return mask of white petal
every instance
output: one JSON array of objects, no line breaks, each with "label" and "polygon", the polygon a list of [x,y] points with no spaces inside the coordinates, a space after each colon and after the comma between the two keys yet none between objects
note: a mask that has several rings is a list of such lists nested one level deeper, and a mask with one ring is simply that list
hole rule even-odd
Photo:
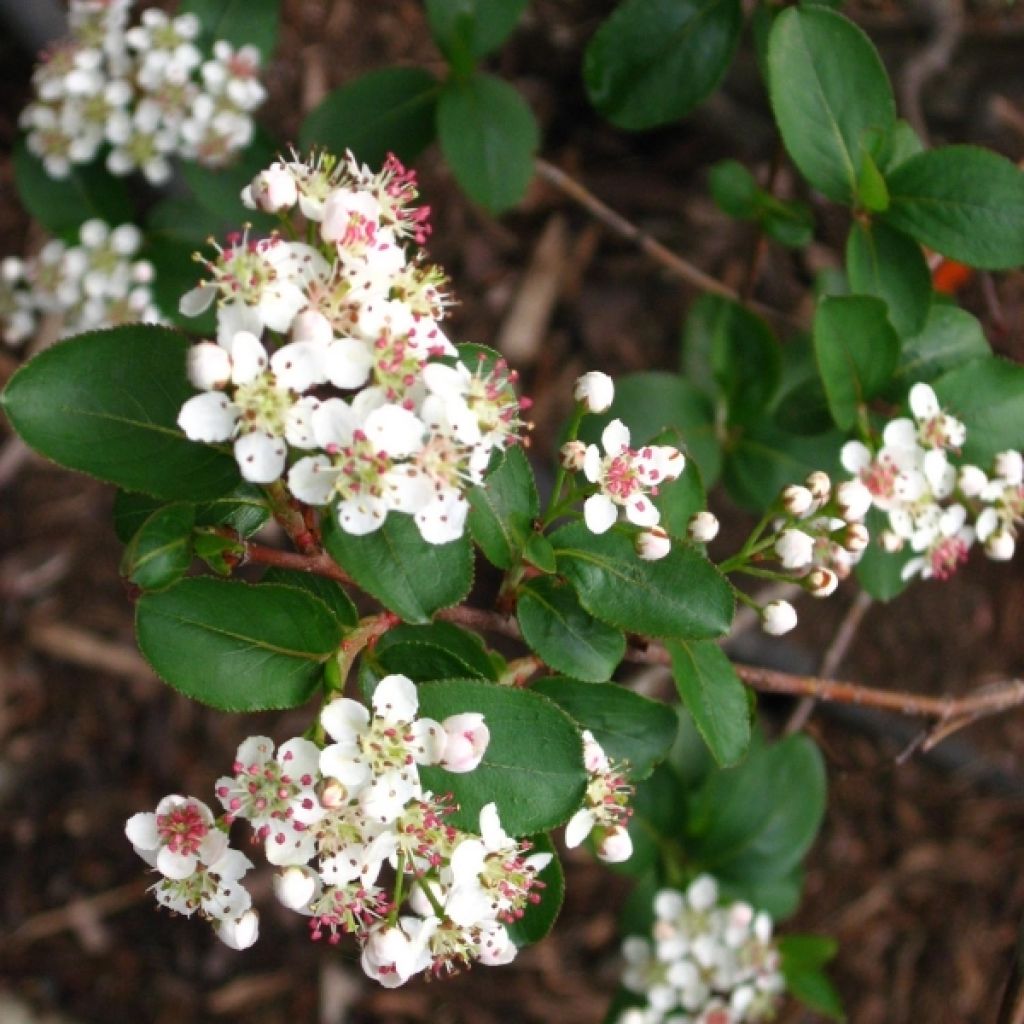
[{"label": "white petal", "polygon": [[914,417],[920,421],[933,419],[941,411],[936,394],[930,386],[924,383],[916,383],[911,389],[909,395],[909,404]]},{"label": "white petal", "polygon": [[234,451],[236,460],[240,468],[243,478],[253,483],[271,483],[279,478],[285,466],[286,458],[286,446],[283,440],[260,431],[255,431],[239,437],[235,442]]},{"label": "white petal", "polygon": [[228,440],[234,433],[240,413],[237,407],[231,403],[222,392],[207,392],[190,398],[182,407],[177,420],[178,425],[189,439],[209,443]]},{"label": "white petal", "polygon": [[214,285],[204,284],[191,290],[183,295],[179,302],[179,313],[184,316],[193,317],[200,315],[208,309],[216,297],[217,289]]},{"label": "white petal", "polygon": [[389,404],[373,411],[365,420],[363,430],[377,450],[395,458],[405,457],[418,451],[422,448],[425,429],[423,423],[415,414],[399,405]]},{"label": "white petal", "polygon": [[383,678],[375,689],[372,701],[375,714],[389,722],[410,722],[415,718],[418,707],[418,697],[415,685],[408,677],[398,674],[393,674]]},{"label": "white petal", "polygon": [[301,459],[292,466],[287,475],[287,486],[294,497],[307,504],[317,506],[327,504],[333,494],[339,471],[334,468],[326,456],[319,455]]},{"label": "white petal", "polygon": [[458,369],[446,365],[442,363],[429,363],[423,367],[422,376],[425,385],[431,393],[445,399],[453,399],[462,398],[466,392],[470,376],[468,370],[460,363]]},{"label": "white petal", "polygon": [[496,803],[490,802],[482,807],[479,818],[480,833],[484,843],[488,850],[495,851],[502,849],[510,844],[511,840],[501,825]]},{"label": "white petal", "polygon": [[565,834],[565,845],[569,848],[574,848],[580,845],[594,828],[596,821],[593,811],[587,808],[581,808],[572,817],[566,825]]},{"label": "white petal", "polygon": [[298,401],[291,407],[286,415],[285,424],[285,438],[292,447],[303,449],[311,449],[317,447],[312,418],[314,413],[320,406],[319,400],[311,396],[306,396]]},{"label": "white petal", "polygon": [[437,545],[446,544],[462,537],[469,508],[469,502],[458,492],[447,491],[436,498],[415,514],[415,522],[423,539],[429,543]]},{"label": "white petal", "polygon": [[297,315],[292,323],[291,336],[293,342],[311,342],[326,346],[333,340],[333,332],[330,321],[319,310],[307,309]]},{"label": "white petal", "polygon": [[231,360],[227,351],[216,343],[204,341],[191,347],[187,355],[187,374],[192,385],[199,390],[208,391],[224,387],[231,378]]},{"label": "white petal", "polygon": [[351,445],[354,430],[358,425],[358,420],[351,407],[340,398],[331,398],[320,403],[319,407],[311,413],[311,419],[314,438],[319,446],[329,452]]},{"label": "white petal", "polygon": [[858,475],[870,466],[873,459],[872,452],[860,441],[850,441],[843,445],[840,455],[840,460],[844,468],[853,475]]},{"label": "white petal", "polygon": [[918,445],[917,427],[913,420],[906,418],[898,418],[889,422],[883,430],[883,442],[886,447],[909,449],[914,450]]},{"label": "white petal", "polygon": [[128,819],[125,828],[125,834],[134,847],[147,850],[155,850],[160,846],[161,841],[157,826],[157,815],[151,812],[140,812]]},{"label": "white petal", "polygon": [[330,702],[320,713],[320,722],[330,737],[336,741],[346,741],[363,734],[368,727],[370,720],[370,712],[364,705],[357,701],[347,698],[340,698]]},{"label": "white petal", "polygon": [[612,527],[618,516],[617,506],[605,494],[594,494],[584,502],[584,516],[587,527],[592,533],[602,534]]},{"label": "white petal", "polygon": [[162,846],[157,855],[156,867],[165,877],[176,880],[181,880],[187,878],[195,872],[197,865],[197,856],[190,854],[182,854],[174,852],[168,846]]},{"label": "white petal", "polygon": [[257,911],[249,909],[238,918],[224,920],[217,928],[217,936],[230,948],[240,951],[250,947],[258,940],[259,930],[259,917]]},{"label": "white petal", "polygon": [[630,438],[630,431],[621,420],[615,419],[608,424],[602,433],[602,445],[607,454],[615,456],[620,454],[623,448],[629,448]]},{"label": "white petal", "polygon": [[257,311],[239,300],[224,303],[218,307],[217,313],[218,343],[230,351],[235,335],[241,332],[247,332],[257,337],[261,335],[264,325]]},{"label": "white petal", "polygon": [[345,500],[338,504],[338,518],[341,528],[351,534],[358,536],[366,535],[379,529],[385,521],[388,511],[387,505],[384,499],[370,496]]},{"label": "white petal", "polygon": [[343,389],[350,389],[361,387],[368,380],[373,360],[371,350],[364,342],[354,339],[341,339],[328,344],[323,359],[323,369],[327,380],[336,387]]},{"label": "white petal", "polygon": [[320,766],[321,774],[328,778],[337,779],[352,794],[360,791],[370,782],[372,773],[369,765],[364,761],[356,760],[339,750],[340,745],[328,745],[321,753]]},{"label": "white petal", "polygon": [[238,331],[231,340],[230,351],[232,367],[232,381],[236,384],[246,384],[251,382],[265,370],[268,362],[266,350],[256,335],[247,331]]},{"label": "white petal", "polygon": [[637,494],[630,498],[626,504],[626,516],[629,521],[641,527],[654,527],[660,520],[660,513],[650,498],[642,494]]},{"label": "white petal", "polygon": [[300,393],[325,380],[323,369],[324,347],[314,342],[293,342],[277,350],[270,359],[270,365],[280,386]]}]

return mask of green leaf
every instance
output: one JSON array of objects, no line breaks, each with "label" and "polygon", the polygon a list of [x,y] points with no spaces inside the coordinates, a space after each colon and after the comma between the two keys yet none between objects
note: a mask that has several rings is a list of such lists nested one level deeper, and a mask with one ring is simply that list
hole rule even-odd
[{"label": "green leaf", "polygon": [[539,873],[538,878],[544,887],[539,893],[539,903],[527,905],[523,917],[506,926],[511,939],[516,946],[521,947],[538,942],[549,934],[564,902],[565,883],[563,870],[553,843],[546,833],[529,837],[533,853],[548,853],[552,855],[549,864]]},{"label": "green leaf", "polygon": [[219,449],[188,440],[175,424],[182,404],[194,394],[184,372],[188,339],[169,329],[148,325],[134,325],[80,335],[41,352],[12,377],[0,400],[16,431],[30,447],[59,464],[126,488],[170,500],[201,500],[219,497],[237,485],[239,476],[234,458]]},{"label": "green leaf", "polygon": [[343,588],[338,582],[324,577],[300,571],[274,567],[266,569],[261,579],[262,584],[272,583],[284,585],[307,592],[322,602],[331,612],[342,628],[353,628],[358,624],[359,616],[356,607]]},{"label": "green leaf", "polygon": [[697,463],[706,486],[711,487],[717,479],[721,468],[721,448],[715,432],[714,410],[711,400],[690,381],[678,374],[654,371],[630,374],[616,380],[614,404],[603,416],[587,416],[580,437],[596,443],[605,425],[613,419],[619,418],[629,427],[633,444],[645,443],[669,428],[677,428],[686,445],[687,452]]},{"label": "green leaf", "polygon": [[786,485],[803,481],[810,472],[819,469],[833,475],[839,468],[838,455],[845,436],[837,431],[807,436],[791,433],[767,422],[761,425],[747,427],[728,456],[723,479],[732,498],[745,507],[755,511],[764,511]]},{"label": "green leaf", "polygon": [[591,103],[617,127],[640,131],[683,117],[715,89],[733,58],[743,20],[739,0],[625,0],[600,27],[588,45],[584,59],[584,80]]},{"label": "green leaf", "polygon": [[183,0],[178,13],[193,13],[198,16],[202,25],[202,39],[206,47],[211,48],[214,41],[225,39],[234,46],[253,45],[259,48],[264,66],[274,51],[277,42],[280,0]]},{"label": "green leaf", "polygon": [[845,1016],[838,994],[821,968],[836,955],[837,948],[835,940],[822,936],[800,935],[788,935],[779,938],[778,944],[782,959],[782,969],[788,992],[810,1008],[836,1020],[843,1020]]},{"label": "green leaf", "polygon": [[[658,494],[654,501],[661,515],[660,526],[673,538],[688,539],[688,525],[692,516],[706,507],[706,494],[696,460],[688,459],[681,475],[674,480],[659,486]],[[671,445],[678,448],[682,446],[682,440],[677,431],[668,431],[654,439],[654,443]]]},{"label": "green leaf", "polygon": [[539,143],[539,131],[534,115],[519,93],[507,83],[490,75],[479,73],[468,79],[450,79],[442,90],[437,111],[437,124],[442,150],[458,181],[470,198],[493,213],[499,213],[517,204],[523,197],[533,174],[533,157]]},{"label": "green leaf", "polygon": [[275,584],[257,585],[199,577],[185,580],[165,592],[144,595],[137,604],[136,633],[140,650],[157,674],[175,689],[200,702],[226,711],[255,711],[295,707],[305,702],[318,686],[324,661],[337,651],[342,635],[338,622],[323,603],[305,591]]},{"label": "green leaf", "polygon": [[442,51],[450,61],[459,65],[465,60],[483,57],[499,47],[513,30],[530,0],[426,0],[427,15],[432,35]]},{"label": "green leaf", "polygon": [[987,470],[996,454],[1007,449],[1024,449],[1024,366],[993,356],[975,360],[949,372],[934,381],[934,388],[943,408],[964,422],[967,428],[967,440],[961,449],[965,461],[975,463]]},{"label": "green leaf", "polygon": [[666,643],[672,662],[673,675],[679,695],[716,760],[721,765],[733,764],[745,755],[751,739],[751,709],[746,690],[728,658],[714,641],[689,642],[671,640]]},{"label": "green leaf", "polygon": [[495,801],[503,828],[511,835],[527,835],[563,824],[581,803],[588,778],[583,765],[582,740],[572,720],[558,706],[541,695],[525,690],[503,687],[478,680],[452,679],[419,685],[420,713],[438,721],[462,712],[482,712],[490,732],[490,741],[481,764],[472,772],[457,775],[437,767],[421,767],[420,774],[425,788],[437,793],[452,792],[460,809],[450,820],[456,827],[475,832],[479,830],[479,812],[485,804]]},{"label": "green leaf", "polygon": [[720,898],[727,901],[743,900],[768,913],[776,923],[792,916],[798,909],[804,885],[804,874],[802,868],[798,867],[788,874],[777,878],[738,883],[719,879]]},{"label": "green leaf", "polygon": [[[221,526],[234,530],[244,537],[248,537],[264,525],[270,519],[270,512],[260,489],[252,484],[240,483],[235,489],[219,498],[195,505],[195,525],[199,527],[210,527]],[[148,517],[167,502],[142,494],[119,491],[115,497],[113,511],[114,530],[120,541],[127,544]]]},{"label": "green leaf", "polygon": [[490,471],[482,484],[471,489],[468,494],[470,506],[467,522],[474,540],[491,563],[502,569],[510,569],[518,560],[521,552],[531,534],[533,522],[539,514],[539,501],[532,470],[521,446],[513,446],[504,452],[498,466]]},{"label": "green leaf", "polygon": [[551,577],[539,577],[525,582],[520,592],[517,604],[517,617],[525,642],[550,667],[573,678],[593,682],[602,682],[609,679],[625,653],[626,643],[623,633],[589,614],[580,604],[572,587]]},{"label": "green leaf", "polygon": [[72,243],[78,243],[78,229],[88,219],[99,218],[114,226],[135,220],[135,209],[123,180],[112,176],[98,163],[74,166],[68,178],[52,179],[45,170],[41,161],[28,150],[23,139],[16,144],[13,158],[14,182],[21,204],[49,233]]},{"label": "green leaf", "polygon": [[640,780],[649,777],[655,766],[666,757],[676,737],[677,719],[673,708],[612,683],[588,683],[553,677],[537,680],[531,686],[531,690],[542,694],[559,704],[581,728],[590,731],[609,757],[629,762],[629,778]]},{"label": "green leaf", "polygon": [[524,558],[532,565],[546,573],[554,573],[556,569],[556,561],[554,551],[549,540],[543,534],[533,533],[528,538],[523,552]]},{"label": "green leaf", "polygon": [[483,642],[477,635],[461,629],[453,624],[441,621],[422,626],[400,625],[389,631],[379,640],[370,658],[381,674],[401,673],[418,682],[457,677],[478,677],[493,682],[498,681],[495,667]]},{"label": "green leaf", "polygon": [[886,304],[879,299],[865,296],[826,297],[819,302],[814,323],[814,343],[819,369],[833,418],[840,428],[849,429],[857,422],[858,408],[885,389],[897,365],[900,352],[899,339],[888,320]]},{"label": "green leaf", "polygon": [[[149,244],[166,239],[193,249],[199,249],[211,235],[210,217],[203,207],[193,200],[171,196],[160,200],[150,208],[146,216],[146,228]],[[194,265],[191,270],[196,273]]]},{"label": "green leaf", "polygon": [[971,146],[951,146],[923,152],[903,162],[887,178],[892,203],[883,216],[886,223],[946,256],[974,267],[988,269],[1010,269],[1024,264],[1024,173],[1009,160],[991,151]]},{"label": "green leaf", "polygon": [[559,529],[550,538],[555,549],[559,572],[573,584],[582,604],[590,613],[619,628],[655,636],[699,639],[722,635],[730,629],[734,608],[731,587],[705,557],[689,546],[676,544],[665,558],[653,562],[640,559],[635,553],[631,539],[617,530],[594,536],[583,524],[572,524]]},{"label": "green leaf", "polygon": [[785,971],[787,963],[790,967],[809,967],[820,968],[835,958],[838,951],[838,943],[833,937],[812,935],[785,935],[778,938],[778,947],[783,959]]},{"label": "green leaf", "polygon": [[860,29],[842,15],[823,7],[791,7],[778,15],[771,29],[768,54],[768,77],[771,102],[787,152],[810,183],[836,202],[850,202],[857,193],[865,152],[878,159],[880,147],[887,141],[895,123],[895,104],[886,71],[872,43]]},{"label": "green leaf", "polygon": [[887,602],[901,594],[911,582],[902,578],[902,570],[914,553],[908,544],[899,553],[887,553],[878,542],[882,532],[889,527],[888,515],[877,509],[871,509],[865,522],[870,536],[870,542],[856,566],[856,575],[862,587],[875,600]]},{"label": "green leaf", "polygon": [[753,744],[746,759],[738,766],[712,773],[695,796],[688,825],[688,850],[700,868],[726,880],[748,883],[787,876],[799,864],[817,834],[825,809],[825,772],[822,758],[812,740],[797,734],[772,745]]},{"label": "green leaf", "polygon": [[771,238],[783,245],[792,248],[801,248],[809,243],[814,233],[814,216],[810,207],[798,200],[780,200],[768,196],[762,199],[762,207],[759,218],[763,231]]},{"label": "green leaf", "polygon": [[413,67],[393,67],[370,72],[331,92],[307,116],[300,129],[300,146],[305,151],[317,145],[339,155],[349,148],[360,161],[375,166],[383,163],[389,152],[394,152],[404,163],[410,163],[433,141],[435,133],[434,117],[440,86],[436,77],[426,69]]},{"label": "green leaf", "polygon": [[677,839],[682,835],[686,812],[687,796],[678,778],[666,762],[657,765],[649,778],[639,783],[631,803],[634,812],[629,821],[629,833],[635,850],[629,860],[621,864],[608,866],[613,870],[640,878],[652,869],[661,868],[664,839]]},{"label": "green leaf", "polygon": [[887,304],[889,319],[900,336],[913,335],[921,329],[928,313],[932,295],[931,276],[920,246],[905,235],[877,222],[867,225],[855,221],[847,238],[846,263],[851,288],[853,292],[882,299]]},{"label": "green leaf", "polygon": [[881,170],[887,175],[908,159],[924,151],[925,147],[923,143],[912,126],[906,120],[897,119],[890,132],[889,139],[889,152],[886,159],[881,166]]},{"label": "green leaf", "polygon": [[865,150],[862,155],[862,161],[857,183],[856,197],[861,207],[867,211],[876,212],[883,211],[889,207],[890,199],[885,180],[870,153]]},{"label": "green leaf", "polygon": [[733,218],[750,221],[756,217],[760,208],[760,197],[761,191],[754,177],[748,169],[738,161],[730,159],[721,161],[713,166],[709,173],[709,184],[712,197],[721,210]]},{"label": "green leaf", "polygon": [[904,390],[907,382],[932,381],[938,376],[973,360],[990,356],[991,348],[980,323],[972,314],[956,306],[936,302],[931,306],[926,320],[920,332],[904,340],[897,375]]},{"label": "green leaf", "polygon": [[162,590],[177,582],[189,568],[192,560],[192,534],[195,518],[195,506],[184,503],[176,503],[159,508],[148,517],[128,544],[121,562],[121,573],[144,590]]},{"label": "green leaf", "polygon": [[401,513],[391,513],[381,528],[363,537],[344,532],[338,524],[336,515],[332,513],[323,517],[323,532],[325,547],[333,559],[352,577],[356,584],[406,621],[413,623],[426,623],[437,610],[459,603],[468,594],[473,578],[472,548],[468,536],[444,545],[433,545],[423,540],[412,517]]}]

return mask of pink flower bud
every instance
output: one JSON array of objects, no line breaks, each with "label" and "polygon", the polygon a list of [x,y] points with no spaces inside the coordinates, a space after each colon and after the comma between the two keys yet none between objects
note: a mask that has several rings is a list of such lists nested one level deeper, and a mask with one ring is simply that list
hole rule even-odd
[{"label": "pink flower bud", "polygon": [[602,372],[593,371],[585,374],[577,379],[574,392],[575,399],[583,403],[589,413],[599,414],[607,410],[612,404],[614,397],[614,385],[612,379]]},{"label": "pink flower bud", "polygon": [[443,753],[439,762],[440,766],[454,773],[464,773],[472,771],[480,764],[489,743],[490,733],[481,713],[463,713],[446,718],[442,723],[446,738]]},{"label": "pink flower bud", "polygon": [[636,536],[635,543],[636,552],[641,559],[652,561],[659,560],[668,555],[671,549],[671,541],[667,533],[659,527],[655,527],[650,530],[641,532]]},{"label": "pink flower bud", "polygon": [[560,450],[561,465],[569,472],[578,472],[583,468],[587,447],[582,441],[570,441],[563,445]]}]

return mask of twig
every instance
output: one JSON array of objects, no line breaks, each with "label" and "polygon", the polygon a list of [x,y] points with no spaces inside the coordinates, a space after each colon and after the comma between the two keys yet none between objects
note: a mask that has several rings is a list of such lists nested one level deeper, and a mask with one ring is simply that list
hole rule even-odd
[{"label": "twig", "polygon": [[[648,235],[630,221],[604,203],[580,183],[556,166],[540,158],[535,158],[535,169],[539,177],[553,185],[581,206],[601,223],[623,238],[635,244],[646,254],[675,276],[700,289],[737,301],[744,301],[738,292],[711,276]],[[748,307],[765,316],[793,324],[793,318],[783,312],[752,300],[745,303]]]},{"label": "twig", "polygon": [[135,650],[68,624],[53,622],[29,625],[25,637],[30,646],[53,658],[130,679],[152,678],[154,673],[151,667]]},{"label": "twig", "polygon": [[244,544],[244,560],[248,562],[304,572],[331,579],[343,584],[352,584],[352,580],[327,553],[322,551],[306,554],[285,551],[257,543],[251,542]]},{"label": "twig", "polygon": [[921,102],[921,96],[928,82],[938,73],[946,69],[959,42],[964,28],[964,13],[962,0],[928,0],[922,5],[930,17],[934,31],[926,46],[905,63],[899,81],[901,105],[907,120],[927,145],[929,136]]},{"label": "twig", "polygon": [[102,918],[127,909],[146,898],[147,886],[144,880],[137,880],[92,896],[74,900],[61,907],[39,913],[27,919],[9,935],[5,943],[14,946],[25,946],[68,930],[81,931],[85,928],[91,927]]}]

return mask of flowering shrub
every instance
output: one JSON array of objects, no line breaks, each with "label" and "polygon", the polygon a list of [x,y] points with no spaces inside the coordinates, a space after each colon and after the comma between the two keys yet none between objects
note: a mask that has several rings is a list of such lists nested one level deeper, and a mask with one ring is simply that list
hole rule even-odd
[{"label": "flowering shrub", "polygon": [[[415,151],[436,135],[460,185],[491,211],[515,204],[533,172],[537,127],[515,90],[476,68],[512,29],[523,5],[426,3],[428,23],[452,71],[443,82],[415,68],[383,70],[372,126],[353,115],[355,83],[328,96],[303,124],[299,151],[243,154],[235,170],[186,172],[196,203],[159,199],[141,229],[57,204],[22,167],[21,191],[56,237],[34,259],[4,261],[0,311],[11,344],[31,338],[40,317],[59,312],[66,340],[39,353],[10,379],[2,405],[20,437],[53,461],[116,485],[115,519],[143,657],[180,694],[227,713],[317,706],[302,736],[246,738],[210,803],[175,793],[128,819],[125,835],[153,872],[155,899],[174,912],[206,919],[232,949],[256,942],[260,915],[242,882],[254,865],[228,838],[245,831],[273,868],[276,899],[307,919],[311,939],[355,943],[364,972],[387,987],[473,965],[502,965],[553,927],[565,885],[552,831],[637,880],[623,986],[609,1019],[625,1024],[731,1024],[772,1019],[787,991],[833,1017],[842,1010],[821,968],[834,951],[828,940],[772,933],[800,902],[801,865],[825,813],[825,766],[810,738],[763,739],[749,687],[893,706],[893,695],[735,665],[722,647],[740,602],[772,637],[797,626],[796,594],[826,599],[845,583],[886,601],[918,579],[948,580],[977,541],[992,560],[1011,559],[1024,510],[1024,370],[995,356],[972,316],[934,297],[922,246],[984,268],[1020,265],[1024,175],[999,156],[963,146],[927,151],[895,115],[888,78],[870,43],[848,19],[825,7],[763,8],[768,88],[785,150],[810,187],[852,212],[844,289],[820,291],[810,331],[788,341],[785,368],[775,332],[753,307],[712,288],[688,313],[681,374],[580,375],[559,449],[553,485],[543,494],[527,451],[531,428],[516,373],[494,349],[450,338],[451,283],[426,253],[432,225],[414,173],[390,148]],[[264,98],[247,33],[265,33],[265,15],[241,20],[203,61],[207,3],[173,17],[151,9],[130,29],[124,0],[74,0],[71,38],[41,65],[24,119],[27,147],[51,174],[80,180],[89,210],[133,208],[132,192],[75,176],[104,150],[107,170],[164,182],[172,153],[217,169],[254,138],[250,113]],[[616,124],[635,131],[680,116],[713,89],[737,45],[739,3],[714,8],[720,31],[691,34],[688,9],[627,0],[593,36],[583,73],[591,101]],[[740,165],[722,164],[711,175],[716,203],[783,245],[804,245],[814,227],[809,208],[762,191]],[[745,540],[726,547],[706,493],[720,478],[733,500],[759,516]],[[643,696],[615,678],[626,661],[670,667],[678,701]],[[836,61],[836,77],[810,89],[821,53]],[[650,38],[676,39],[674,60],[644,51]],[[487,644],[492,633],[521,643],[511,660]],[[739,586],[752,580],[785,585],[788,596]],[[344,149],[358,126],[369,154]],[[477,566],[501,582],[474,589]],[[1010,209],[1004,231],[988,192]],[[676,82],[699,52],[701,73]],[[864,117],[842,101],[856,89]],[[836,123],[824,140],[807,126]]]}]

